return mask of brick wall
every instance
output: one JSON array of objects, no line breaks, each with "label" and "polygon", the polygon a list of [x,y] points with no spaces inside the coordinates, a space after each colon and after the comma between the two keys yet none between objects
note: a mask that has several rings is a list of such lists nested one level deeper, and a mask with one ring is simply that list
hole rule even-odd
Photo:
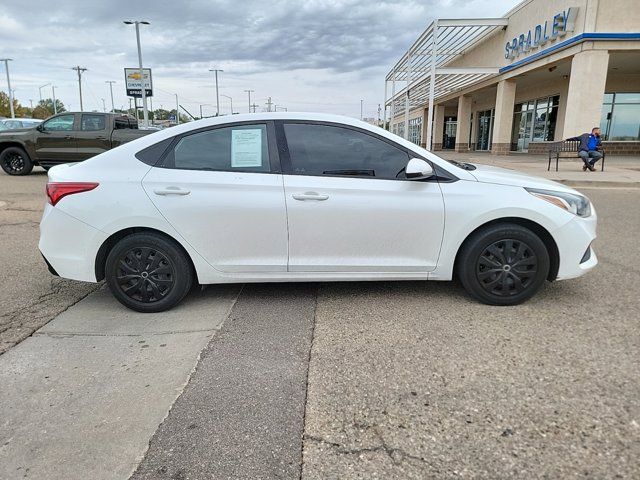
[{"label": "brick wall", "polygon": [[[631,141],[627,142],[605,141],[602,143],[607,155],[619,155],[640,156],[640,142],[633,142]],[[529,142],[528,154],[547,154],[552,142]]]}]

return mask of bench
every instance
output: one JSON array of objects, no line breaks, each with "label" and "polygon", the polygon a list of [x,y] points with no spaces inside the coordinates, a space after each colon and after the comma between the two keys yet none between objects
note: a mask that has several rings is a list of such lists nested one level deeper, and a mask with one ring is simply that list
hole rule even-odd
[{"label": "bench", "polygon": [[[580,158],[578,154],[579,141],[560,141],[552,144],[548,152],[548,172],[550,169],[552,160],[555,156],[555,171],[558,171],[559,158]],[[604,171],[605,153],[604,148],[600,147],[599,153],[602,153],[602,157],[599,161],[601,162],[601,171]]]}]

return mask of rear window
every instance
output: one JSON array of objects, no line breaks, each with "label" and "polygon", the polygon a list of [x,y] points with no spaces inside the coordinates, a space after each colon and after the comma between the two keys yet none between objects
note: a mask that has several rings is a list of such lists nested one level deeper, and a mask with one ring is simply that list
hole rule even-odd
[{"label": "rear window", "polygon": [[156,165],[172,142],[174,138],[169,138],[148,147],[142,150],[135,154],[136,158],[148,165],[152,166]]}]

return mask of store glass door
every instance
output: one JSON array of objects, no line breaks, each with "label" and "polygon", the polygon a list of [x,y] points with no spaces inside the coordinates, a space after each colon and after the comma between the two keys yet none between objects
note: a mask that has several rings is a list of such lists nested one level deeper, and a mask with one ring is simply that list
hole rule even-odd
[{"label": "store glass door", "polygon": [[494,113],[494,109],[483,111],[478,112],[478,130],[476,145],[476,150],[481,151],[486,151],[491,149],[492,143],[492,136]]},{"label": "store glass door", "polygon": [[443,136],[443,142],[442,149],[453,149],[455,148],[457,129],[457,117],[446,117],[445,124]]}]

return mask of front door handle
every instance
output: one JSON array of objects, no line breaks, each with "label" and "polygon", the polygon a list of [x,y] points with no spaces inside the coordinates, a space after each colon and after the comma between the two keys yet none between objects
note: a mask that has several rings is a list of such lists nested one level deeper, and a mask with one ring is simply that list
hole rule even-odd
[{"label": "front door handle", "polygon": [[330,197],[328,195],[320,194],[319,194],[315,192],[306,192],[302,194],[294,194],[293,193],[292,198],[296,200],[303,201],[309,200],[322,201],[326,200]]},{"label": "front door handle", "polygon": [[160,189],[154,189],[154,194],[164,196],[171,195],[180,195],[182,196],[190,194],[190,190],[174,186],[164,188]]}]

